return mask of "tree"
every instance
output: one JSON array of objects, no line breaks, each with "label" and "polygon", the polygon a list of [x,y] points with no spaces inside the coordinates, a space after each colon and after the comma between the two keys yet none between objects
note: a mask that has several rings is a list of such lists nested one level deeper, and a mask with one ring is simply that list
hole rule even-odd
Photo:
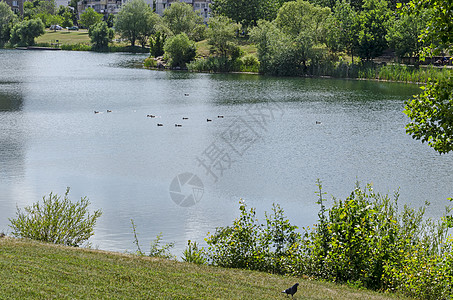
[{"label": "tree", "polygon": [[115,21],[115,30],[124,38],[128,39],[133,47],[138,39],[142,45],[144,47],[150,36],[156,32],[156,25],[160,22],[160,18],[157,14],[153,13],[151,9],[144,0],[132,0],[124,5],[118,14]]},{"label": "tree", "polygon": [[383,50],[387,48],[387,43],[386,39],[387,29],[386,27],[390,16],[390,11],[388,8],[388,3],[384,0],[364,0],[363,10],[359,13],[360,27],[360,31],[358,37],[358,53],[360,57],[369,60],[382,54]]},{"label": "tree", "polygon": [[409,15],[398,16],[391,21],[388,30],[386,38],[390,47],[394,48],[396,55],[400,58],[407,56],[416,56],[418,57],[424,45],[423,41],[418,38],[426,27],[426,26],[430,11],[425,10],[419,16]]},{"label": "tree", "polygon": [[165,26],[169,28],[173,35],[177,35],[181,33],[185,33],[190,39],[197,41],[201,40],[204,36],[205,26],[203,23],[203,18],[194,11],[192,6],[186,3],[180,2],[175,2],[168,8],[164,10],[163,17],[163,22]]},{"label": "tree", "polygon": [[150,37],[150,54],[155,57],[161,56],[164,55],[164,49],[165,39],[165,35],[164,35],[159,32],[157,32],[154,36]]},{"label": "tree", "polygon": [[115,16],[114,14],[109,14],[106,21],[107,22],[107,26],[110,28],[112,28],[114,26]]},{"label": "tree", "polygon": [[11,9],[9,5],[2,1],[1,3],[0,1],[0,47],[2,47],[5,43],[9,41],[12,28],[17,21],[17,19],[15,15]]},{"label": "tree", "polygon": [[78,9],[78,0],[70,0],[69,5],[69,7],[71,7],[72,14],[72,18],[73,24],[79,24],[77,23]]},{"label": "tree", "polygon": [[80,18],[79,23],[83,26],[87,28],[90,28],[90,26],[102,21],[103,15],[96,12],[93,8],[89,7],[80,15]]},{"label": "tree", "polygon": [[236,34],[240,27],[240,25],[236,23],[228,17],[222,16],[217,16],[209,19],[209,26],[207,31],[208,43],[212,46],[214,50],[222,56],[227,57],[237,46],[232,42]]},{"label": "tree", "polygon": [[352,58],[352,62],[354,62],[354,54],[356,54],[358,46],[358,38],[360,27],[358,14],[347,0],[337,2],[333,10],[333,13],[329,20],[329,27],[327,39],[327,43],[330,49],[336,51],[346,51]]},{"label": "tree", "polygon": [[298,49],[299,46],[306,46],[308,43],[303,43],[299,45],[287,34],[282,30],[276,26],[275,22],[271,22],[264,20],[259,20],[257,26],[251,30],[250,34],[251,40],[256,43],[257,51],[257,55],[260,62],[260,72],[283,76],[293,76],[298,75],[303,72],[301,59],[305,59],[308,53],[305,51],[310,49]]},{"label": "tree", "polygon": [[255,28],[250,33],[252,39],[257,45],[257,52],[260,63],[260,71],[277,75],[299,75],[306,72],[310,61],[314,55],[313,47],[326,39],[326,32],[327,20],[330,15],[330,9],[313,5],[306,1],[300,0],[284,3],[278,12],[277,18],[272,22],[260,20]]},{"label": "tree", "polygon": [[24,19],[30,19],[34,18],[38,15],[55,15],[56,13],[56,4],[55,0],[35,0],[33,1],[25,1],[24,4]]},{"label": "tree", "polygon": [[423,89],[424,91],[419,95],[414,96],[411,101],[407,101],[404,113],[413,121],[406,126],[406,132],[410,134],[413,138],[425,142],[440,154],[447,153],[453,150],[453,78],[449,77],[435,82],[429,82]]},{"label": "tree", "polygon": [[408,15],[419,16],[427,9],[431,10],[432,14],[429,18],[426,26],[420,38],[425,42],[424,54],[432,54],[430,53],[438,54],[442,52],[442,50],[451,50],[453,43],[453,20],[451,13],[453,10],[453,1],[449,0],[412,0],[404,6],[400,4],[396,6],[402,9],[402,13]]},{"label": "tree", "polygon": [[285,32],[295,38],[299,36],[305,36],[310,38],[314,42],[323,42],[326,38],[326,21],[329,17],[331,13],[329,8],[323,8],[302,0],[298,0],[296,1],[286,2],[279,10],[275,21],[277,26]]},{"label": "tree", "polygon": [[258,20],[262,19],[269,20],[273,20],[276,16],[278,10],[285,1],[273,0],[213,0],[211,6],[211,7],[215,14],[227,16],[236,22],[242,24],[246,29],[257,25]]},{"label": "tree", "polygon": [[71,9],[68,7],[61,5],[60,5],[58,13],[58,15],[62,17],[62,22],[60,23],[62,27],[69,27],[73,26],[73,20],[72,9]]},{"label": "tree", "polygon": [[40,19],[34,19],[30,20],[26,20],[19,23],[14,26],[12,30],[11,37],[11,44],[17,44],[21,46],[29,46],[34,44],[34,39],[39,36],[45,33],[44,30],[44,25]]},{"label": "tree", "polygon": [[[414,97],[411,101],[406,101],[405,114],[413,121],[406,126],[406,132],[410,134],[413,138],[426,142],[440,154],[449,152],[453,150],[453,82],[451,76],[434,82],[429,82],[423,89],[423,93]],[[453,3],[449,0],[435,0],[415,1],[413,0],[404,7],[403,14],[409,14],[420,15],[424,9],[428,9],[432,11],[421,38],[427,45],[424,50],[424,53],[440,52],[443,48],[446,51],[452,51],[453,37],[453,20],[450,13],[453,9]],[[430,42],[434,40],[438,41],[437,46]]]},{"label": "tree", "polygon": [[98,51],[103,50],[108,48],[109,41],[110,42],[111,42],[114,36],[114,30],[111,28],[109,28],[106,22],[102,21],[102,22],[97,23],[89,28],[89,35],[94,49]]},{"label": "tree", "polygon": [[185,68],[186,64],[194,59],[196,55],[196,47],[194,42],[189,39],[185,33],[181,33],[177,35],[169,38],[168,38],[164,46],[164,50],[165,52],[164,57],[169,63],[171,67],[176,67]]}]

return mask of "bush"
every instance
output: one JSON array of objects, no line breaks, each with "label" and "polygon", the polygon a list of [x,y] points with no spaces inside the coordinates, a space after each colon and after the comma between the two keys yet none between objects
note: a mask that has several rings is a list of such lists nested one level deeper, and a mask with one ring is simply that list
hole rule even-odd
[{"label": "bush", "polygon": [[272,272],[281,274],[288,273],[295,254],[298,252],[301,239],[300,234],[296,233],[297,227],[290,224],[288,220],[284,217],[283,211],[279,205],[273,205],[273,214],[269,215],[266,214],[266,224],[260,224],[257,219],[255,209],[248,209],[244,201],[240,201],[240,217],[234,221],[232,226],[222,227],[217,228],[215,233],[207,238],[208,248],[208,257],[212,264],[224,267],[239,268]]},{"label": "bush", "polygon": [[93,48],[89,45],[81,43],[77,43],[79,44],[65,44],[61,45],[61,49],[63,50],[78,51],[91,51],[92,49]]},{"label": "bush", "polygon": [[165,245],[161,245],[162,233],[159,233],[156,238],[155,240],[151,241],[150,251],[149,256],[152,257],[158,257],[162,258],[171,259],[176,258],[170,253],[170,249],[174,247],[174,243],[166,243]]},{"label": "bush", "polygon": [[50,193],[47,199],[44,195],[42,205],[38,202],[29,207],[25,207],[23,213],[18,207],[16,213],[17,219],[9,219],[11,224],[10,226],[13,230],[12,234],[17,237],[27,238],[40,241],[71,246],[79,246],[90,238],[94,233],[94,227],[98,218],[102,215],[101,210],[96,210],[92,215],[88,211],[89,201],[85,196],[78,202],[71,202],[68,197],[69,191],[68,187],[63,200],[56,194]]},{"label": "bush", "polygon": [[243,72],[259,72],[259,62],[256,56],[251,54],[242,57],[241,62],[242,62],[240,71]]},{"label": "bush", "polygon": [[149,43],[150,45],[150,55],[156,57],[164,55],[164,49],[165,39],[165,35],[159,32],[157,32],[154,36],[150,37]]},{"label": "bush", "polygon": [[314,228],[306,228],[301,236],[297,231],[297,227],[290,224],[284,216],[283,211],[278,205],[274,205],[272,215],[266,214],[266,224],[261,224],[256,217],[255,208],[248,209],[243,201],[240,202],[240,215],[231,226],[217,228],[215,233],[207,238],[208,248],[206,254],[210,264],[226,267],[239,268],[310,277],[382,291],[397,292],[420,299],[450,299],[453,295],[453,241],[447,230],[453,226],[450,206],[447,207],[445,217],[438,221],[423,218],[427,204],[417,210],[406,206],[400,211],[398,205],[398,192],[393,198],[375,192],[370,184],[363,188],[357,184],[351,195],[344,200],[334,198],[334,202],[330,208],[325,207],[321,182],[317,181],[320,210],[318,215],[319,219]]},{"label": "bush", "polygon": [[43,22],[39,19],[33,19],[31,20],[26,20],[16,24],[12,29],[11,34],[11,40],[10,40],[12,44],[16,44],[20,46],[30,46],[35,44],[35,38],[45,33],[44,26]]},{"label": "bush", "polygon": [[108,27],[106,22],[102,21],[101,21],[89,27],[89,36],[93,45],[93,49],[97,51],[103,51],[108,50],[108,46],[109,42],[111,42],[114,36],[114,31],[113,29]]},{"label": "bush", "polygon": [[193,60],[196,55],[196,47],[194,42],[189,40],[188,36],[184,33],[182,33],[167,39],[165,43],[164,48],[165,53],[164,57],[169,63],[170,67],[178,67],[182,68],[186,67],[186,64]]},{"label": "bush", "polygon": [[199,248],[197,243],[193,241],[193,244],[189,239],[188,244],[186,248],[183,253],[182,259],[183,261],[198,264],[206,264],[207,260],[205,256],[204,248]]},{"label": "bush", "polygon": [[157,62],[153,58],[149,57],[144,60],[144,67],[149,68],[153,68],[157,67]]}]

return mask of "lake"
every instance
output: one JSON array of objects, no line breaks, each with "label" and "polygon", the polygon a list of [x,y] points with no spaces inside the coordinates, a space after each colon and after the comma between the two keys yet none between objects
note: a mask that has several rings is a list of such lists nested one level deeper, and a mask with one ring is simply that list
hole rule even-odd
[{"label": "lake", "polygon": [[149,242],[162,232],[164,242],[175,242],[174,254],[180,256],[189,239],[202,242],[208,232],[214,232],[216,227],[229,225],[238,214],[239,200],[243,198],[250,207],[256,207],[260,218],[276,203],[280,204],[293,224],[301,227],[313,225],[317,219],[316,179],[321,179],[329,200],[331,195],[343,199],[353,190],[356,181],[373,184],[376,191],[393,194],[399,188],[400,203],[419,206],[430,200],[427,216],[438,217],[443,213],[447,198],[453,196],[453,155],[440,155],[426,145],[405,134],[404,126],[409,120],[403,113],[404,101],[420,91],[418,86],[406,84],[348,80],[303,78],[279,78],[245,74],[206,74],[148,70],[140,68],[145,55],[107,53],[0,50],[0,231],[11,232],[8,219],[15,217],[16,207],[26,207],[52,192],[63,195],[67,186],[71,188],[70,198],[75,201],[86,195],[92,203],[91,209],[101,208],[103,212],[90,241],[95,248],[118,251],[134,251],[131,218],[135,222],[142,249],[149,251]]}]

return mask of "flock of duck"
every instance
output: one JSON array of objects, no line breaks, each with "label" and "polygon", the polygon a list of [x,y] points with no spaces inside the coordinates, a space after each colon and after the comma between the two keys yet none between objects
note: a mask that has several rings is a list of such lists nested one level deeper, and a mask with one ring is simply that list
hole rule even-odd
[{"label": "flock of duck", "polygon": [[[158,116],[151,114],[147,114],[146,117],[151,118],[155,118]],[[182,124],[175,123],[175,127],[182,127]],[[162,123],[157,123],[157,126],[160,127],[161,127],[165,125]],[[222,115],[218,115],[217,118],[220,119],[221,119],[225,117]],[[95,110],[94,112],[95,114],[99,114],[102,112],[100,111]],[[189,120],[189,118],[187,117],[182,117],[182,120]],[[207,118],[206,121],[208,122],[212,122],[212,119]],[[111,110],[107,110],[107,113],[111,113],[113,111]]]}]

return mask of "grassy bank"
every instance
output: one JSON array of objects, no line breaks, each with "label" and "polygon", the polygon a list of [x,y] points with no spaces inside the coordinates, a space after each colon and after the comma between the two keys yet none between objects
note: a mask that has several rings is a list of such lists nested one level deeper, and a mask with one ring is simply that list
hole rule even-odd
[{"label": "grassy bank", "polygon": [[51,44],[56,43],[57,39],[60,45],[79,44],[81,43],[86,44],[90,44],[90,39],[88,35],[88,30],[84,29],[80,29],[79,31],[59,30],[57,31],[46,29],[45,34],[36,38],[36,44],[46,43]]},{"label": "grassy bank", "polygon": [[280,291],[297,282],[301,283],[294,299],[396,299],[396,295],[385,295],[327,283],[323,283],[300,278],[279,276],[258,272],[221,268],[125,254],[59,246],[9,238],[0,238],[0,268],[1,288],[0,299],[12,299],[27,298],[40,299],[44,298],[123,299],[135,298],[140,299],[286,299]]}]

